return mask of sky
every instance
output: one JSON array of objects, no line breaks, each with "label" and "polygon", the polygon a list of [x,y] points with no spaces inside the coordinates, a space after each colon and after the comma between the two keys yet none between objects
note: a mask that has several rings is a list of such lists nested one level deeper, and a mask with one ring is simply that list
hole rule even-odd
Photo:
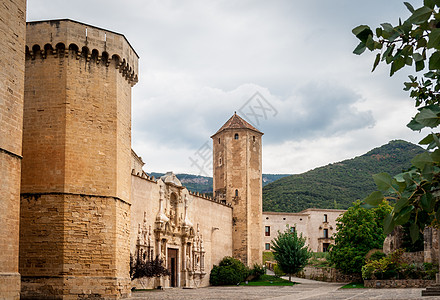
[{"label": "sky", "polygon": [[[415,69],[402,70],[390,78],[388,65],[381,65],[372,73],[374,54],[368,53],[358,56],[351,53],[358,43],[351,30],[358,25],[365,24],[375,28],[385,21],[397,25],[400,16],[404,21],[410,14],[401,0],[332,0],[271,0],[168,0],[82,1],[27,0],[27,21],[67,18],[124,34],[139,56],[139,82],[132,88],[132,148],[145,161],[144,171],[149,172],[164,172],[187,173],[212,176],[212,142],[210,138],[235,112],[263,132],[263,173],[296,174],[324,165],[361,155],[392,140],[401,139],[416,143],[423,138],[423,134],[412,131],[405,126],[416,112],[413,101],[403,89],[403,83]],[[423,1],[409,1],[418,8]]]}]

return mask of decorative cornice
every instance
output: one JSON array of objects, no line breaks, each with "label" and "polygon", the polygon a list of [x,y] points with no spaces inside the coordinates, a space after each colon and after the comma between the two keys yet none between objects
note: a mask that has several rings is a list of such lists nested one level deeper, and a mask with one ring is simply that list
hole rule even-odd
[{"label": "decorative cornice", "polygon": [[63,20],[57,20],[30,22],[27,23],[26,51],[26,59],[30,59],[34,60],[37,57],[44,59],[49,55],[56,57],[70,57],[78,60],[84,59],[88,62],[104,65],[108,67],[112,64],[132,86],[138,82],[138,56],[127,40],[124,35],[75,21],[65,19]]}]

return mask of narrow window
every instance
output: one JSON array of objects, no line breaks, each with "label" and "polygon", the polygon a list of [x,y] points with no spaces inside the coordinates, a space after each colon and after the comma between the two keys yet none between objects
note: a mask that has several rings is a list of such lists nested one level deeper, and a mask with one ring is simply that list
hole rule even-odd
[{"label": "narrow window", "polygon": [[265,250],[270,250],[270,243],[265,243]]},{"label": "narrow window", "polygon": [[328,222],[327,215],[328,214],[324,214],[324,222]]},{"label": "narrow window", "polygon": [[324,229],[324,238],[328,238],[328,229]]},{"label": "narrow window", "polygon": [[270,236],[270,226],[265,226],[265,236]]},{"label": "narrow window", "polygon": [[239,136],[237,132],[234,137],[235,140],[238,140],[239,138]]},{"label": "narrow window", "polygon": [[218,138],[218,142],[220,145],[221,140],[222,139]]},{"label": "narrow window", "polygon": [[222,163],[222,158],[220,158],[219,160],[219,164],[221,167]]},{"label": "narrow window", "polygon": [[236,189],[235,192],[235,197],[238,197],[238,189]]},{"label": "narrow window", "polygon": [[255,136],[253,136],[253,142],[255,142]]}]

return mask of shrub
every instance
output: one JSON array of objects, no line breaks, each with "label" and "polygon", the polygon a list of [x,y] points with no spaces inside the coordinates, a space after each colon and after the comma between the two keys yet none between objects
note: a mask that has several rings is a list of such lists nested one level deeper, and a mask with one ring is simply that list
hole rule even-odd
[{"label": "shrub", "polygon": [[381,251],[374,251],[376,252],[372,253],[369,259],[371,261],[377,261],[383,258],[384,257],[386,257],[386,254]]},{"label": "shrub", "polygon": [[146,277],[157,277],[169,275],[168,270],[164,267],[163,260],[158,256],[153,260],[142,261],[136,260],[130,255],[130,273],[131,279]]},{"label": "shrub", "polygon": [[252,269],[250,270],[249,275],[253,277],[254,280],[260,278],[260,276],[265,274],[266,272],[265,267],[262,265],[255,263]]},{"label": "shrub", "polygon": [[245,280],[249,273],[248,269],[240,260],[230,257],[224,257],[218,266],[214,265],[211,271],[210,276],[210,285],[234,285],[239,283]]},{"label": "shrub", "polygon": [[399,279],[435,279],[435,275],[438,271],[438,266],[426,263],[422,264],[415,264],[417,263],[409,264],[403,263],[402,257],[404,252],[404,249],[398,249],[387,256],[377,260],[371,260],[362,267],[362,279],[388,279],[392,278]]}]

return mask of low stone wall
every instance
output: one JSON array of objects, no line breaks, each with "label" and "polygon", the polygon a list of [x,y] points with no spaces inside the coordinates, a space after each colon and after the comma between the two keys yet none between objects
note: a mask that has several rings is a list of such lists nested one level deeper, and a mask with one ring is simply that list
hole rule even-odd
[{"label": "low stone wall", "polygon": [[302,278],[310,279],[315,280],[327,282],[361,282],[362,280],[360,275],[346,275],[337,270],[333,268],[320,268],[307,266],[300,272],[295,275],[296,276]]},{"label": "low stone wall", "polygon": [[424,251],[421,251],[417,252],[405,252],[402,257],[405,263],[409,264],[416,263],[424,263]]},{"label": "low stone wall", "polygon": [[370,288],[424,288],[429,286],[435,284],[435,280],[412,279],[404,279],[400,280],[394,279],[396,280],[389,279],[391,280],[364,280],[364,286]]}]

